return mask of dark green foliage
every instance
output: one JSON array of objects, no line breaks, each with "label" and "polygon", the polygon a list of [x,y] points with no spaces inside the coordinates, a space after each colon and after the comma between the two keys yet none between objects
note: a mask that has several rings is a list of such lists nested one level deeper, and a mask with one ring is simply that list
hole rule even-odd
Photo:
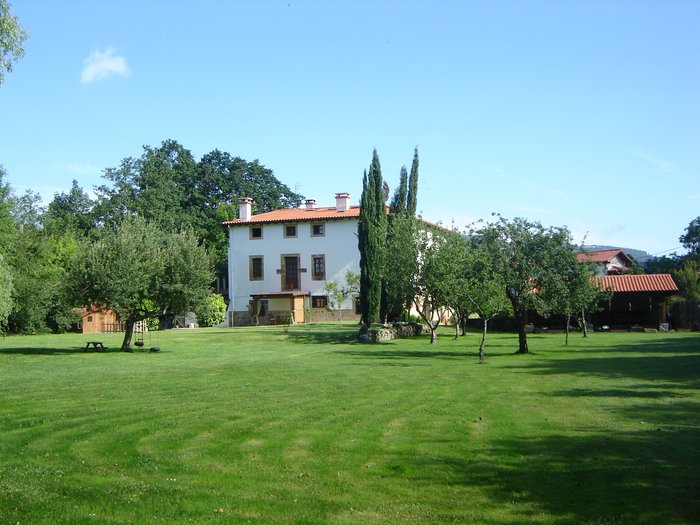
[{"label": "dark green foliage", "polygon": [[202,327],[209,327],[218,325],[224,321],[226,310],[226,303],[223,297],[219,294],[210,294],[204,302],[195,312],[198,324]]},{"label": "dark green foliage", "polygon": [[358,246],[360,253],[360,297],[362,322],[367,326],[379,320],[382,295],[382,275],[384,267],[384,256],[387,227],[387,219],[380,162],[375,148],[369,171],[364,173],[360,215],[358,226]]},{"label": "dark green foliage", "polygon": [[406,213],[407,199],[407,194],[408,190],[407,181],[408,174],[405,166],[402,166],[400,173],[400,180],[399,185],[396,189],[390,205],[390,217],[402,213]]},{"label": "dark green foliage", "polygon": [[684,234],[680,236],[679,240],[688,251],[688,255],[692,257],[700,257],[700,216],[691,221],[685,230]]},{"label": "dark green foliage", "polygon": [[117,168],[107,168],[104,177],[111,183],[98,188],[99,203],[95,211],[101,222],[114,224],[127,216],[139,216],[154,222],[167,231],[176,231],[182,228],[190,229],[213,253],[218,264],[225,265],[227,250],[227,235],[220,222],[236,217],[238,197],[245,196],[253,198],[257,212],[300,205],[303,197],[293,192],[276,178],[271,170],[255,160],[251,162],[218,150],[205,154],[198,163],[189,151],[174,140],[165,140],[158,149],[146,145],[140,159],[125,158]]},{"label": "dark green foliage", "polygon": [[406,211],[409,216],[414,217],[417,212],[417,197],[418,187],[419,165],[419,160],[417,146],[414,151],[414,157],[412,163],[408,187],[407,204]]},{"label": "dark green foliage", "polygon": [[417,270],[416,224],[416,220],[405,213],[392,214],[390,214],[386,240],[386,256],[384,274],[384,292],[386,308],[386,317],[389,322],[401,321],[407,308],[411,304],[413,297],[413,278]]},{"label": "dark green foliage", "polygon": [[46,228],[53,232],[73,231],[82,236],[86,237],[95,233],[96,223],[93,211],[95,203],[83,189],[78,185],[77,181],[73,179],[71,188],[68,193],[55,193],[42,219]]}]

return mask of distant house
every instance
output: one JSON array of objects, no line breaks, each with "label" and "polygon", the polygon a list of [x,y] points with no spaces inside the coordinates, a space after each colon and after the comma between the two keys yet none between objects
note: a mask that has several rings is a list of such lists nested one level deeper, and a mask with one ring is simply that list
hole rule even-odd
[{"label": "distant house", "polygon": [[92,306],[85,308],[80,309],[81,316],[80,329],[84,334],[99,333],[106,333],[119,332],[124,330],[124,323],[120,321],[119,316],[116,311],[106,307],[96,306]]},{"label": "distant house", "polygon": [[634,264],[633,259],[626,254],[622,249],[607,249],[603,250],[592,251],[588,253],[578,253],[578,260],[581,262],[588,261],[596,264],[598,275],[618,275],[626,273],[629,267]]},{"label": "distant house", "polygon": [[[315,320],[332,317],[327,308],[329,298],[323,288],[328,281],[336,281],[344,285],[346,271],[359,272],[359,252],[356,234],[360,210],[359,206],[350,206],[350,194],[337,192],[334,207],[317,207],[315,199],[307,199],[303,208],[278,210],[252,215],[252,198],[242,198],[239,202],[239,219],[223,222],[229,228],[229,295],[228,318],[230,326],[257,324],[274,324],[282,322],[306,322],[309,315]],[[359,319],[359,312],[356,308],[356,297],[350,297],[341,307],[341,315],[345,318]]]}]

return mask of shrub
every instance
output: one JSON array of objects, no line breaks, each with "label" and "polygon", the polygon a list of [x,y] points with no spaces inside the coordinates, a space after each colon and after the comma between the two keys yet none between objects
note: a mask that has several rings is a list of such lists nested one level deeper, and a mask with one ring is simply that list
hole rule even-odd
[{"label": "shrub", "polygon": [[195,312],[199,326],[208,327],[220,324],[225,320],[226,304],[223,297],[218,294],[210,294],[202,306]]}]

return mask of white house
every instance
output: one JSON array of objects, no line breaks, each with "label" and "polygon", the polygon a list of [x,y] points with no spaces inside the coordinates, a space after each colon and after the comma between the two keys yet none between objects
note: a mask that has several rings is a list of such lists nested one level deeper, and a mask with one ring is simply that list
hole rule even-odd
[{"label": "white house", "polygon": [[[229,296],[228,321],[230,326],[277,323],[291,315],[294,322],[306,322],[309,312],[314,320],[329,318],[330,314],[327,310],[328,298],[323,286],[331,280],[343,284],[348,270],[359,274],[359,250],[356,236],[360,207],[350,205],[349,193],[336,193],[336,207],[317,207],[314,199],[305,200],[305,207],[296,209],[283,209],[252,215],[252,198],[242,198],[239,202],[239,219],[223,222],[229,229]],[[341,306],[344,317],[360,318],[355,306],[356,298],[351,297]]]}]

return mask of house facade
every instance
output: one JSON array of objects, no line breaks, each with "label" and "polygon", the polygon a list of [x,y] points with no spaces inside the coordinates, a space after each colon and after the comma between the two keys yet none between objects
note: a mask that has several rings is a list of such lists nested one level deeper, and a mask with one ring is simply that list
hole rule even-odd
[{"label": "house facade", "polygon": [[[252,199],[243,197],[239,202],[239,219],[224,222],[229,231],[228,277],[229,287],[228,325],[235,326],[258,324],[273,324],[337,318],[337,314],[328,310],[329,299],[324,289],[327,282],[334,281],[344,286],[346,272],[359,273],[359,253],[356,233],[360,208],[351,205],[349,193],[337,193],[335,207],[317,207],[315,199],[307,199],[303,208],[278,210],[252,215]],[[349,297],[340,307],[340,315],[344,318],[360,319],[355,307],[356,297]]]}]

